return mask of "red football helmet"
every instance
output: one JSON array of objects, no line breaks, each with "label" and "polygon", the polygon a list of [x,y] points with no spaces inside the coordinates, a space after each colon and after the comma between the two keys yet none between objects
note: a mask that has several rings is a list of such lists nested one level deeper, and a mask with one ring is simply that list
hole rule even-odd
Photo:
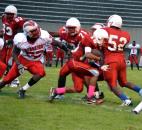
[{"label": "red football helmet", "polygon": [[30,21],[25,22],[23,26],[23,30],[25,34],[31,38],[38,38],[41,34],[40,28],[38,24],[34,21],[32,20],[28,20]]}]

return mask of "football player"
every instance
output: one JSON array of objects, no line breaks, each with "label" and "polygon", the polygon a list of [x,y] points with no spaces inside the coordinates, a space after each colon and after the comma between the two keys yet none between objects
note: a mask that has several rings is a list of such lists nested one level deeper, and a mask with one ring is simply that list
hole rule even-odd
[{"label": "football player", "polygon": [[[59,34],[61,39],[66,41],[70,46],[74,46],[72,51],[71,52],[71,59],[66,63],[64,65],[60,70],[58,82],[58,88],[55,89],[51,88],[49,99],[49,101],[53,101],[56,95],[60,94],[69,93],[73,93],[78,92],[78,93],[82,92],[83,89],[84,79],[85,76],[92,76],[89,82],[88,90],[87,94],[88,102],[94,102],[93,98],[94,94],[95,84],[96,86],[96,81],[98,77],[99,73],[97,69],[92,67],[87,63],[84,63],[83,61],[84,58],[97,59],[97,60],[101,57],[98,57],[92,54],[91,51],[91,47],[95,47],[94,46],[93,40],[92,40],[90,35],[85,30],[81,29],[81,25],[79,20],[77,18],[71,17],[73,18],[69,18],[66,22],[66,25],[59,30]],[[72,74],[72,78],[74,85],[72,88],[66,87],[65,88],[66,76],[70,74],[71,73]]]},{"label": "football player", "polygon": [[42,60],[44,54],[45,48],[48,44],[58,45],[61,47],[66,48],[64,47],[53,39],[53,38],[47,31],[40,29],[39,25],[34,21],[30,20],[26,22],[25,22],[23,26],[23,33],[17,33],[14,38],[14,44],[13,55],[12,53],[15,62],[14,63],[12,67],[8,73],[3,79],[0,83],[0,89],[2,89],[5,85],[9,83],[14,79],[24,73],[25,70],[29,71],[32,75],[32,76],[26,85],[25,85],[18,91],[19,97],[20,98],[24,98],[26,90],[32,86],[36,83],[43,77],[45,76],[45,73],[44,66],[41,61],[41,58]]},{"label": "football player", "polygon": [[[0,59],[0,77],[1,79],[5,71],[7,66],[5,65],[7,64],[3,63]],[[3,30],[0,30],[0,50],[2,50],[4,45],[3,34]]]},{"label": "football player", "polygon": [[91,27],[91,34],[92,36],[94,32],[98,29],[105,27],[104,24],[100,23],[96,23],[92,26]]},{"label": "football player", "polygon": [[[13,43],[13,39],[15,35],[16,34],[20,31],[22,30],[23,25],[25,21],[22,17],[17,16],[17,8],[13,5],[8,5],[5,9],[4,14],[2,16],[2,20],[4,35],[3,33],[4,42],[4,46],[2,50],[0,51],[1,59],[7,66],[7,70],[8,72],[11,67],[12,65],[12,55]],[[15,87],[19,85],[19,81],[17,78],[15,82],[14,80],[11,84],[11,87]]]},{"label": "football player", "polygon": [[56,50],[56,68],[58,65],[58,63],[60,59],[61,67],[63,66],[64,58],[65,54],[63,53],[65,53],[62,49],[58,48]]},{"label": "football player", "polygon": [[133,41],[133,43],[128,45],[128,47],[130,50],[129,58],[131,65],[130,63],[131,67],[131,70],[133,70],[133,63],[135,63],[137,67],[138,71],[139,70],[138,57],[138,49],[140,49],[140,45],[135,42],[137,41]]},{"label": "football player", "polygon": [[45,65],[51,67],[52,67],[53,55],[53,46],[51,45],[47,46],[46,45],[45,54],[45,61],[46,61]]},{"label": "football player", "polygon": [[[142,90],[139,86],[135,85],[132,83],[127,81],[126,70],[126,65],[124,52],[124,48],[127,43],[129,43],[130,39],[130,34],[126,31],[122,30],[122,20],[121,16],[117,15],[113,15],[109,17],[107,21],[107,27],[100,29],[99,29],[94,32],[94,36],[96,39],[98,44],[102,49],[102,51],[104,55],[104,64],[108,64],[110,69],[108,70],[110,71],[104,71],[104,78],[109,86],[112,92],[119,98],[120,98],[123,103],[122,102],[122,106],[128,106],[132,104],[132,102],[130,98],[123,93],[123,91],[121,91],[117,85],[118,82],[121,87],[126,87],[138,93],[142,96]],[[108,38],[105,37],[108,36]]]}]

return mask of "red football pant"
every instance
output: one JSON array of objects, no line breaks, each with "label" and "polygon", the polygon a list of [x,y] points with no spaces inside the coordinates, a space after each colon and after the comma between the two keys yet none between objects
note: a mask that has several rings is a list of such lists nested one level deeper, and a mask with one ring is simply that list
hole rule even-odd
[{"label": "red football pant", "polygon": [[2,76],[3,76],[5,71],[7,67],[7,65],[1,61],[0,62],[0,78],[2,78]]},{"label": "red football pant", "polygon": [[56,57],[58,61],[60,57],[62,61],[64,58],[64,52],[60,51],[57,51],[56,56]]},{"label": "red football pant", "polygon": [[8,62],[12,55],[12,50],[13,48],[12,47],[10,48],[4,46],[4,47],[0,52],[0,60],[6,64],[8,64]]},{"label": "red football pant", "polygon": [[107,82],[110,87],[117,87],[117,82],[119,82],[120,86],[124,87],[125,86],[127,82],[126,73],[126,64],[124,59],[123,59],[118,62],[116,62],[108,63],[110,69],[108,71],[104,71],[104,78]]},{"label": "red football pant", "polygon": [[51,63],[52,63],[53,56],[53,52],[52,51],[48,51],[48,53],[47,51],[45,55],[46,59],[46,63],[49,59],[50,64]]},{"label": "red football pant", "polygon": [[72,77],[74,84],[74,88],[75,88],[77,92],[81,92],[83,89],[84,76],[98,76],[99,73],[97,69],[94,68],[87,64],[80,62],[72,60],[70,60],[61,68],[60,72],[60,76],[66,76],[71,73],[72,73]]}]

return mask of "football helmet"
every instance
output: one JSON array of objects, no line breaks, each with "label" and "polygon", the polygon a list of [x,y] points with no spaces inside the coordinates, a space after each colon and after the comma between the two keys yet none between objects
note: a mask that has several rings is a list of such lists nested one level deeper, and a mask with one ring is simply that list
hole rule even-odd
[{"label": "football helmet", "polygon": [[10,5],[5,8],[5,12],[3,13],[10,14],[14,14],[15,18],[17,15],[17,9],[14,5]]},{"label": "football helmet", "polygon": [[6,16],[7,20],[11,22],[17,15],[17,9],[14,5],[10,5],[6,7],[4,12]]},{"label": "football helmet", "polygon": [[41,33],[39,25],[34,21],[32,20],[28,20],[30,21],[25,22],[23,26],[23,30],[25,34],[31,38],[38,38],[39,37]]},{"label": "football helmet", "polygon": [[93,30],[99,29],[104,27],[105,26],[101,23],[97,23],[95,24],[90,28]]},{"label": "football helmet", "polygon": [[66,27],[67,31],[69,34],[69,35],[73,36],[79,33],[80,29],[81,29],[81,25],[79,20],[77,18],[73,17],[69,18],[66,22]]},{"label": "football helmet", "polygon": [[102,45],[104,41],[104,39],[108,39],[108,34],[106,30],[102,29],[97,29],[93,34],[93,38],[96,39],[96,43],[100,46],[102,46]]},{"label": "football helmet", "polygon": [[112,15],[108,18],[107,23],[108,28],[109,27],[113,26],[119,28],[123,27],[122,26],[122,20],[121,16],[115,14],[113,15]]}]

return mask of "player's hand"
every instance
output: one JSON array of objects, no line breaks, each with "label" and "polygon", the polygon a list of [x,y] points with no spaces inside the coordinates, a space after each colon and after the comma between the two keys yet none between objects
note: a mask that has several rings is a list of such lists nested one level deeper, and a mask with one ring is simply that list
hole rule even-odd
[{"label": "player's hand", "polygon": [[8,48],[11,48],[13,45],[13,40],[6,40],[6,42],[5,43]]},{"label": "player's hand", "polygon": [[109,69],[109,65],[102,65],[101,68],[101,70],[106,71],[110,70]]},{"label": "player's hand", "polygon": [[18,67],[19,73],[22,74],[23,74],[26,68],[21,64],[19,64]]},{"label": "player's hand", "polygon": [[80,56],[80,61],[82,61],[86,60],[86,56],[84,54],[81,58]]}]

